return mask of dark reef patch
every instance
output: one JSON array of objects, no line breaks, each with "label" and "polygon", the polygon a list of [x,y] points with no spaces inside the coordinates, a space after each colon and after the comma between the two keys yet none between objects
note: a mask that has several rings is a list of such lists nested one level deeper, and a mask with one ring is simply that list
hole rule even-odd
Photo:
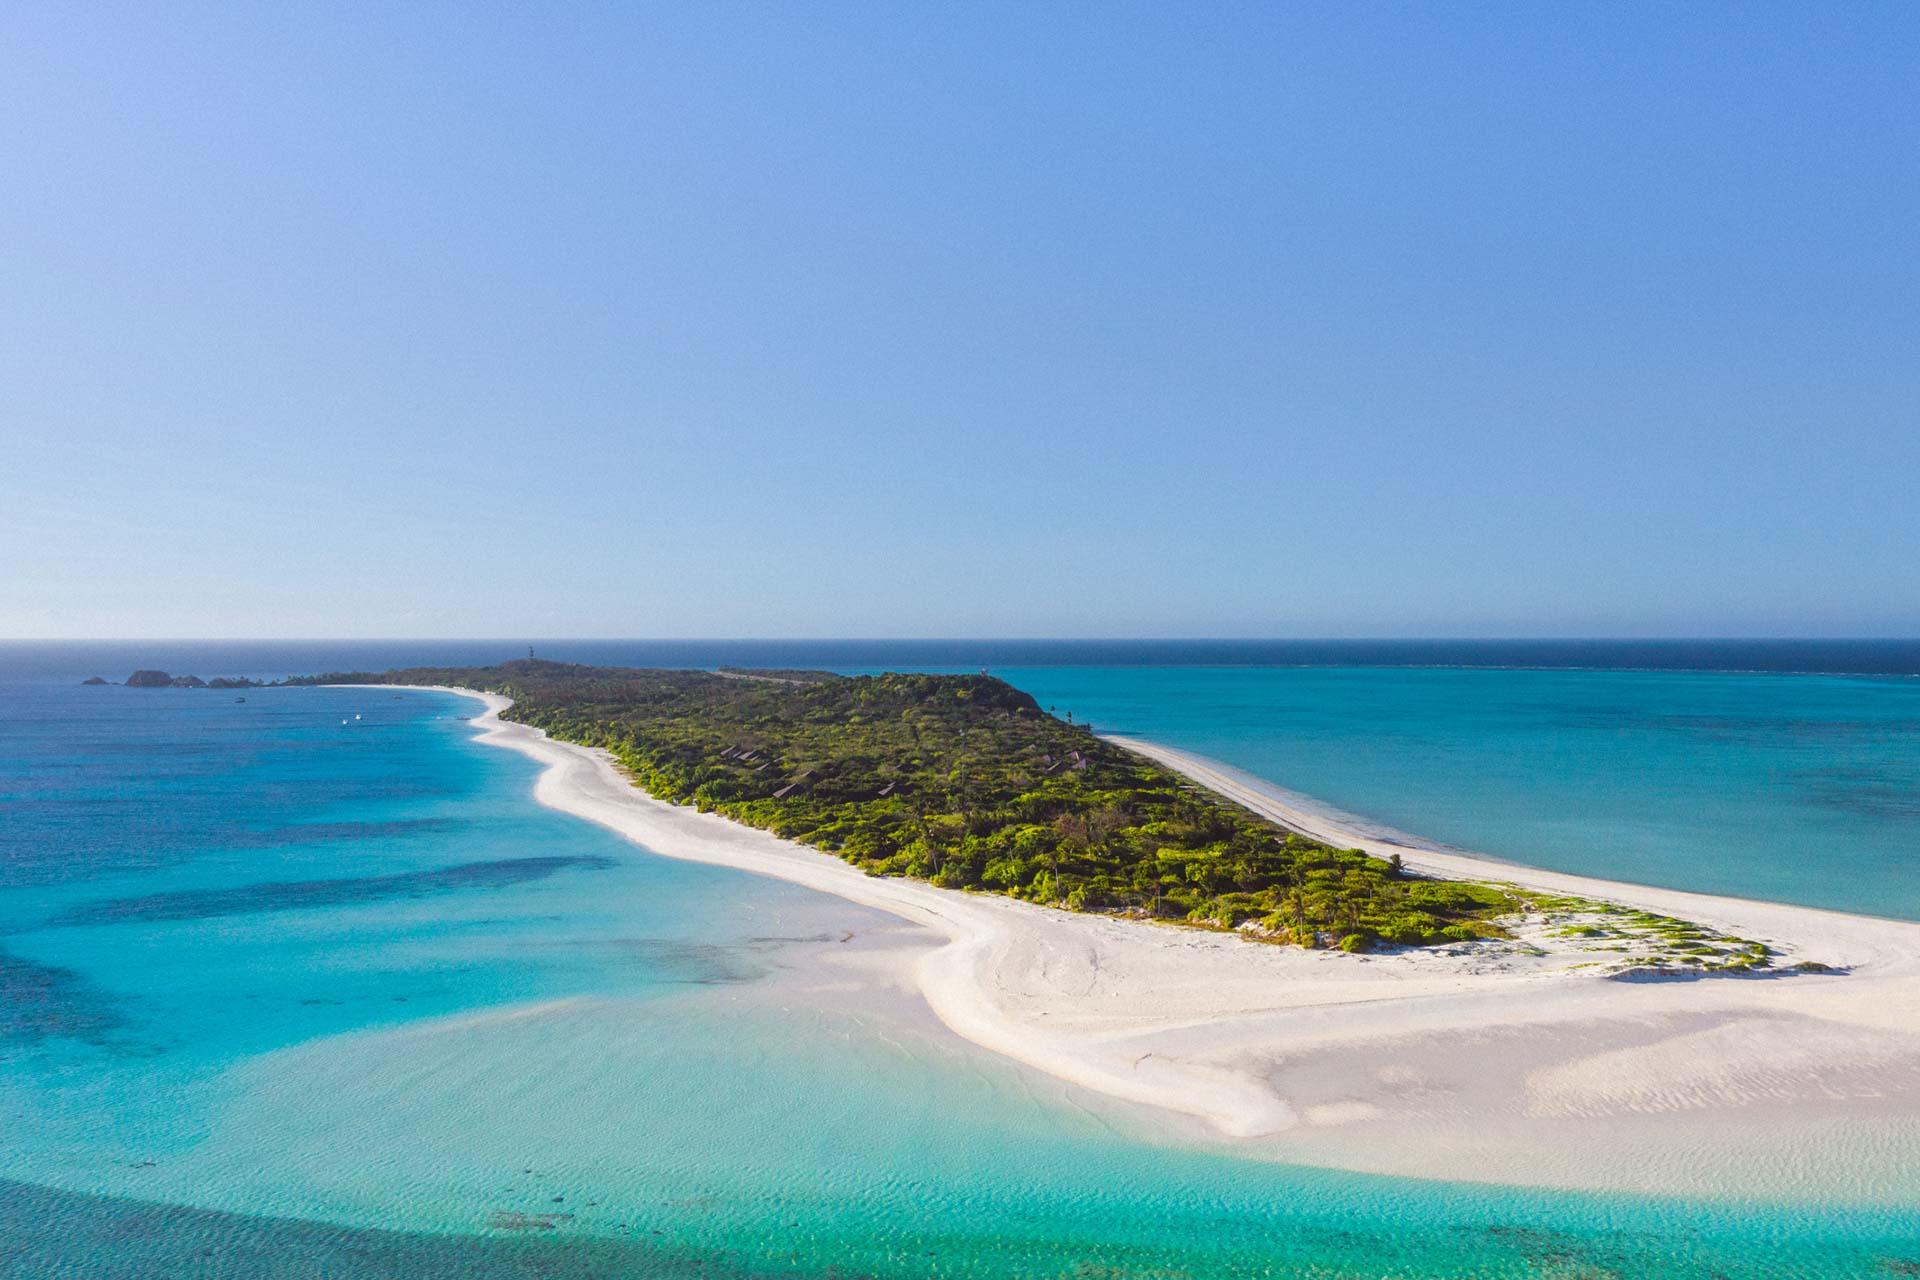
[{"label": "dark reef patch", "polygon": [[111,999],[74,970],[37,964],[0,949],[0,1042],[35,1044],[55,1037],[97,1042],[119,1027],[121,1021]]},{"label": "dark reef patch", "polygon": [[607,869],[614,860],[596,856],[546,856],[468,863],[423,871],[366,877],[259,883],[217,889],[178,891],[98,901],[74,908],[51,922],[63,926],[90,926],[142,921],[189,920],[356,904],[470,889],[505,888],[543,879],[569,869]]},{"label": "dark reef patch", "polygon": [[[68,1192],[0,1180],[0,1277],[95,1280],[317,1280],[643,1280],[688,1277],[722,1280],[747,1274],[721,1258],[676,1258],[633,1241],[567,1236],[563,1241],[540,1231],[499,1236],[408,1233],[221,1212]],[[476,1232],[494,1225],[481,1219]]]},{"label": "dark reef patch", "polygon": [[1807,800],[1821,807],[1875,820],[1892,821],[1920,821],[1920,789],[1911,778],[1892,775],[1886,770],[1854,766],[1838,765],[1802,773],[1798,779]]}]

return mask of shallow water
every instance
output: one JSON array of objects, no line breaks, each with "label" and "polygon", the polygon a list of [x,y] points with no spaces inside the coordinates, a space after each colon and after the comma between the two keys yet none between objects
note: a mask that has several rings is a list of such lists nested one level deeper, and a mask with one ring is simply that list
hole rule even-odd
[{"label": "shallow water", "polygon": [[648,856],[602,831],[531,803],[532,763],[471,741],[472,703],[446,696],[346,690],[253,691],[245,703],[205,692],[90,689],[42,683],[7,685],[0,755],[0,1275],[841,1275],[1884,1276],[1920,1259],[1920,1228],[1907,1213],[1830,1204],[1713,1204],[1425,1183],[1274,1166],[1169,1144],[1127,1112],[956,1042],[887,976],[928,939],[886,916],[772,881]]},{"label": "shallow water", "polygon": [[1134,735],[1209,756],[1332,807],[1408,833],[1529,865],[1623,881],[1913,919],[1920,911],[1920,678],[1614,670],[1391,668],[1044,668],[998,668],[995,673],[1102,731]]}]

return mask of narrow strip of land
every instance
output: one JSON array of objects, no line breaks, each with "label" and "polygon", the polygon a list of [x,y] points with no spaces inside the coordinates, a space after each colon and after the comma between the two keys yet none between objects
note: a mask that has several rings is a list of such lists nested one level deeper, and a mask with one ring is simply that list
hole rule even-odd
[{"label": "narrow strip of land", "polygon": [[1410,873],[1398,849],[1378,853],[1302,834],[1297,815],[1290,826],[1042,709],[1030,695],[988,675],[887,674],[855,677],[800,671],[741,673],[581,666],[528,659],[486,668],[422,669],[365,676],[372,682],[441,684],[489,690],[515,699],[509,717],[563,740],[608,751],[633,781],[658,799],[695,806],[835,855],[859,870],[1077,911],[1236,933],[1261,943],[1364,953],[1516,941],[1520,930],[1585,953],[1586,964],[1614,973],[1738,973],[1778,969],[1787,957],[1765,943],[1682,919],[1488,880]]},{"label": "narrow strip of land", "polygon": [[[1415,871],[1485,877],[1549,895],[1581,894],[1637,912],[1677,915],[1763,940],[1783,954],[1852,970],[1845,974],[1620,981],[1596,975],[1586,940],[1556,935],[1551,903],[1511,938],[1365,954],[1252,944],[1231,934],[1061,911],[987,894],[955,892],[903,877],[866,875],[838,858],[717,815],[659,801],[635,787],[610,756],[498,718],[507,699],[463,690],[489,706],[477,722],[486,741],[542,761],[538,800],[608,826],[653,852],[775,876],[894,913],[946,938],[907,975],[950,1029],[981,1046],[1109,1097],[1150,1107],[1190,1141],[1224,1140],[1280,1158],[1418,1176],[1687,1193],[1707,1184],[1730,1191],[1903,1204],[1920,1192],[1920,925],[1586,880],[1445,853],[1393,846]],[[1224,767],[1139,741],[1125,743],[1273,820],[1370,845]]]}]

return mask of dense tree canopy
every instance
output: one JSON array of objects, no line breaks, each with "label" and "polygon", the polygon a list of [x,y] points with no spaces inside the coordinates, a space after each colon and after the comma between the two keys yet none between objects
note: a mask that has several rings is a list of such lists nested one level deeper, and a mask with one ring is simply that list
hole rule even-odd
[{"label": "dense tree canopy", "polygon": [[1499,935],[1494,920],[1522,905],[1498,886],[1411,878],[1383,860],[1303,838],[1041,709],[1030,696],[991,676],[892,674],[846,678],[818,672],[712,672],[600,668],[526,660],[489,668],[425,669],[313,679],[448,684],[500,692],[515,699],[508,716],[568,741],[608,749],[644,789],[831,852],[872,874],[913,876],[944,887],[993,892],[1050,905],[1238,929],[1271,940],[1361,949],[1381,943],[1422,944]]}]

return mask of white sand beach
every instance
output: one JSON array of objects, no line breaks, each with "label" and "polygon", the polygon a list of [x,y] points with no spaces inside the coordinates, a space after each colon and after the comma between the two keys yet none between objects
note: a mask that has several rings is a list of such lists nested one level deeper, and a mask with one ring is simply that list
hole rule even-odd
[{"label": "white sand beach", "polygon": [[[1517,941],[1358,955],[1260,944],[1227,934],[1075,913],[864,874],[829,855],[719,817],[657,801],[632,785],[607,756],[499,719],[505,698],[457,690],[486,702],[482,739],[541,761],[537,800],[611,828],[653,852],[777,877],[887,911],[946,937],[905,975],[949,1029],[977,1044],[1091,1091],[1164,1113],[1151,1136],[1304,1163],[1413,1176],[1694,1195],[1731,1194],[1886,1204],[1920,1203],[1920,925],[1585,879],[1384,840],[1343,826],[1285,794],[1223,766],[1151,744],[1114,738],[1243,805],[1335,844],[1402,856],[1413,872],[1587,896],[1706,924],[1847,973],[1628,981],[1596,975],[1591,950],[1525,927]],[[1135,1124],[1145,1112],[1126,1106],[1116,1120]]]}]

